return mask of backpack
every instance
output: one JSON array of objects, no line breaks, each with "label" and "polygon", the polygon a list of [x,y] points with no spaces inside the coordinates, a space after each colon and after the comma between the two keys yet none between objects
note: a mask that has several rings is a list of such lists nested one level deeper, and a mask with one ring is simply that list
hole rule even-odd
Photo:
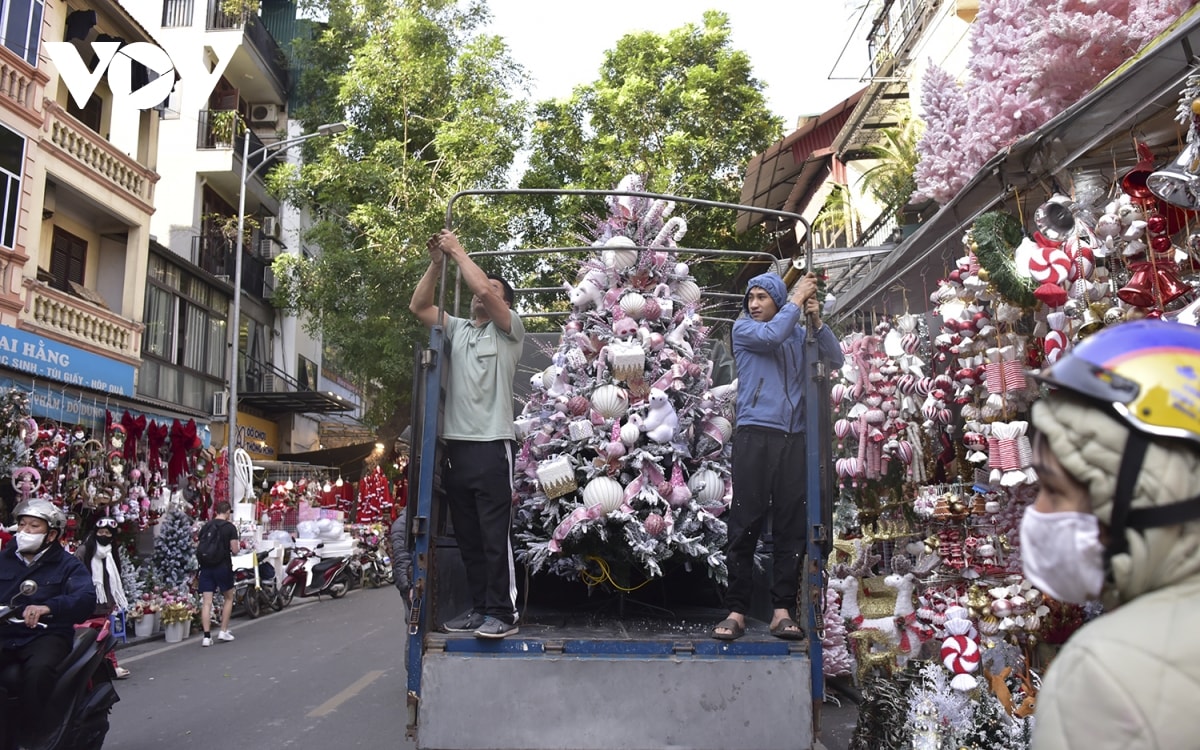
[{"label": "backpack", "polygon": [[199,536],[196,551],[197,560],[202,567],[214,567],[224,562],[228,547],[222,548],[222,537],[221,530],[222,524],[216,521],[210,521],[202,527]]}]

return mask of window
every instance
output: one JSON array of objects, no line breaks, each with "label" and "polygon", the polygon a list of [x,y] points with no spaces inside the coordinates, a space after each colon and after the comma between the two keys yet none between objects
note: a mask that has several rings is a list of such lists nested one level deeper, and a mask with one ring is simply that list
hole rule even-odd
[{"label": "window", "polygon": [[22,58],[33,67],[37,66],[44,0],[4,0],[0,5],[0,43]]},{"label": "window", "polygon": [[314,390],[318,390],[318,368],[317,364],[301,355],[298,355],[298,359],[297,378],[301,389]]},{"label": "window", "polygon": [[226,377],[228,300],[206,281],[158,255],[150,255],[144,315],[143,365],[137,388],[141,394],[199,409],[209,407],[213,393],[222,388]]},{"label": "window", "polygon": [[25,142],[23,137],[5,127],[0,126],[0,197],[3,201],[0,217],[0,246],[12,249],[15,245],[15,238],[20,197],[21,179]]},{"label": "window", "polygon": [[84,281],[84,274],[87,252],[87,241],[56,226],[53,233],[50,263],[50,273],[53,278],[52,286],[63,291],[70,291],[70,282],[82,285]]}]

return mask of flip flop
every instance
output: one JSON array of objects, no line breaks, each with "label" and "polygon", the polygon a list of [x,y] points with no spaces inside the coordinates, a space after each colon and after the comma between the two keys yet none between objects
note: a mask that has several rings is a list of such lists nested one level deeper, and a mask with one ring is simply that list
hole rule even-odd
[{"label": "flip flop", "polygon": [[804,640],[805,634],[798,624],[790,618],[785,617],[769,629],[770,633],[775,637],[786,640]]},{"label": "flip flop", "polygon": [[[735,640],[743,636],[745,632],[745,627],[733,618],[728,618],[715,625],[711,633],[711,637],[718,640],[731,641]],[[718,632],[719,628],[729,632]]]}]

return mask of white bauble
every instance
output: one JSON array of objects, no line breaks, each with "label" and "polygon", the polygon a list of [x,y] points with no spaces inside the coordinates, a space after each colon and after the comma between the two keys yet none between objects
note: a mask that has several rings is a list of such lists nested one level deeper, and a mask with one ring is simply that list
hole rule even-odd
[{"label": "white bauble", "polygon": [[726,418],[720,415],[716,415],[709,418],[708,422],[716,428],[723,438],[723,442],[728,442],[733,433],[733,427],[730,421]]},{"label": "white bauble", "polygon": [[618,481],[606,476],[600,476],[593,479],[584,487],[582,496],[585,507],[599,506],[606,514],[619,509],[623,501],[624,488]]},{"label": "white bauble", "polygon": [[641,433],[637,425],[630,423],[625,423],[620,430],[620,441],[629,449],[638,443]]},{"label": "white bauble", "polygon": [[645,306],[645,300],[644,296],[636,292],[632,292],[621,297],[620,302],[621,309],[631,318],[638,319],[642,317]]},{"label": "white bauble", "polygon": [[676,284],[672,294],[673,298],[679,300],[681,304],[685,306],[696,302],[700,299],[701,291],[697,284],[689,278],[681,280]]},{"label": "white bauble", "polygon": [[618,235],[609,239],[605,244],[605,249],[602,253],[603,261],[607,267],[620,271],[631,267],[637,263],[638,251],[634,249],[636,245],[632,239],[622,235]]},{"label": "white bauble", "polygon": [[619,418],[625,414],[629,405],[629,398],[626,391],[616,386],[609,384],[601,386],[594,391],[591,397],[592,406],[605,418]]},{"label": "white bauble", "polygon": [[688,486],[699,505],[703,507],[710,507],[721,503],[724,493],[724,484],[720,474],[710,469],[702,469],[691,476],[688,480]]}]

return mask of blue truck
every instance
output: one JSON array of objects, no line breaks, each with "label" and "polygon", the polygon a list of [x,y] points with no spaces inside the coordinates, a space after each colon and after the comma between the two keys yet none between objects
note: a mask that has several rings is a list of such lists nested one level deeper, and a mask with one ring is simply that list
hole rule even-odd
[{"label": "blue truck", "polygon": [[[808,410],[808,431],[825,439],[809,440],[807,495],[822,502],[809,502],[809,542],[799,598],[807,617],[807,641],[785,641],[768,636],[765,627],[752,628],[743,639],[721,642],[710,637],[711,626],[725,614],[692,580],[666,578],[652,601],[623,596],[582,597],[577,587],[526,578],[519,634],[499,641],[437,631],[439,622],[467,608],[465,576],[451,535],[441,492],[438,429],[445,382],[444,331],[436,326],[415,358],[408,525],[413,561],[413,596],[408,618],[407,683],[408,735],[421,749],[509,749],[584,750],[686,748],[721,750],[815,747],[824,690],[820,636],[824,562],[830,542],[831,469],[827,374],[821,370],[814,337],[808,343],[808,403],[827,406]],[[545,190],[498,191],[482,190],[456,194],[447,209],[446,226],[451,227],[454,203],[462,197],[513,194],[632,196],[735,211],[749,211],[794,221],[807,232],[807,224],[799,214],[639,191]],[[447,280],[442,278],[439,307],[445,308]],[[812,268],[812,250],[804,261]]]}]

